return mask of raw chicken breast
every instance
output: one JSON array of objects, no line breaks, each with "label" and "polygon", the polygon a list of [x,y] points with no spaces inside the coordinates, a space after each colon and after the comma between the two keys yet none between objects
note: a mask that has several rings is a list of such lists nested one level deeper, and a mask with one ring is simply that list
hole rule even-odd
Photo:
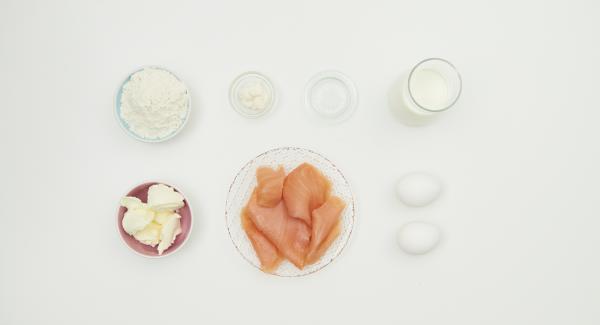
[{"label": "raw chicken breast", "polygon": [[256,189],[258,204],[264,207],[275,207],[280,201],[282,197],[282,193],[285,176],[285,171],[281,165],[277,170],[265,166],[257,168],[256,175],[258,185]]},{"label": "raw chicken breast", "polygon": [[320,258],[338,236],[341,230],[340,223],[340,216],[346,205],[341,199],[335,196],[330,196],[323,205],[312,212],[312,225],[311,240],[308,254],[306,260],[306,265],[311,264],[319,260]]},{"label": "raw chicken breast", "polygon": [[303,220],[307,225],[311,226],[311,212],[321,206],[327,200],[331,186],[330,182],[324,177],[320,171],[310,164],[304,163],[291,171],[285,180],[283,188],[283,197],[287,207],[290,216]]},{"label": "raw chicken breast", "polygon": [[260,232],[274,244],[280,253],[297,267],[301,269],[305,266],[305,259],[310,241],[311,230],[303,221],[289,216],[284,201],[280,201],[274,208],[266,208],[259,205],[257,200],[256,190],[247,204],[246,210],[249,218]]},{"label": "raw chicken breast", "polygon": [[258,230],[250,219],[245,208],[241,216],[242,226],[251,242],[252,245],[261,264],[261,269],[266,272],[270,273],[276,270],[282,260],[275,246]]}]

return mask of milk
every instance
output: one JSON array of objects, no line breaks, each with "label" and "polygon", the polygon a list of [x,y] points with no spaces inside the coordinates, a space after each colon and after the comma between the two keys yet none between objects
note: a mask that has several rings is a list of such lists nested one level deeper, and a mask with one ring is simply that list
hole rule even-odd
[{"label": "milk", "polygon": [[453,106],[460,94],[462,86],[462,82],[460,76],[452,64],[444,59],[433,58],[422,61],[395,83],[392,87],[389,94],[390,106],[400,120],[404,123],[410,125],[424,125],[429,123],[443,112]]},{"label": "milk", "polygon": [[418,113],[423,113],[423,107],[429,110],[437,111],[442,110],[448,105],[448,88],[446,79],[439,73],[430,69],[423,69],[414,72],[410,81],[409,88],[412,95],[412,99],[422,107],[419,107],[413,103],[406,103],[410,108]]}]

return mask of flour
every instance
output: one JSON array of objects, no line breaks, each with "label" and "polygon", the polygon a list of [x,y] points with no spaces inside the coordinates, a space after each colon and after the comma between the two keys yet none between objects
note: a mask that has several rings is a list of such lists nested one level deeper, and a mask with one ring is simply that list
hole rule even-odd
[{"label": "flour", "polygon": [[179,129],[187,117],[189,106],[189,94],[184,84],[168,71],[155,68],[146,68],[133,74],[130,79],[123,87],[121,99],[121,118],[129,125],[129,129],[141,138],[155,140],[169,136]]}]

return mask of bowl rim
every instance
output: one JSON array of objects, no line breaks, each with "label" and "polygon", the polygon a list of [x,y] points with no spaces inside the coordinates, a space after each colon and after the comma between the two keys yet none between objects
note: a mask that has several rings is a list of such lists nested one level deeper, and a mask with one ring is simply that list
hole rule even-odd
[{"label": "bowl rim", "polygon": [[[180,194],[182,195],[190,211],[190,226],[186,237],[180,245],[172,250],[167,250],[164,254],[160,255],[149,255],[139,252],[130,246],[124,237],[125,235],[121,232],[122,228],[119,212],[121,207],[120,202],[117,202],[118,207],[117,210],[116,226],[118,235],[121,239],[121,242],[133,252],[137,255],[140,256],[151,259],[155,259],[162,258],[169,256],[179,251],[188,241],[193,231],[194,220],[193,215],[193,211],[192,206],[184,193],[177,187],[170,185],[170,183],[156,180],[146,180],[148,181],[143,181],[132,187],[123,194],[119,199],[119,201],[124,197],[128,196],[128,195],[132,190],[141,185],[148,184],[152,184],[149,186],[156,184],[163,184],[172,188]],[[124,233],[128,236],[134,237],[126,233]]]},{"label": "bowl rim", "polygon": [[[186,83],[173,72],[168,69],[158,65],[143,65],[127,75],[119,85],[114,96],[114,106],[113,113],[122,130],[136,140],[147,143],[157,143],[164,142],[173,138],[181,132],[187,124],[192,110],[192,102],[190,90]],[[148,68],[163,70],[171,74],[182,83],[186,90],[188,101],[186,115],[181,125],[174,132],[163,138],[151,139],[142,137],[136,134],[127,126],[125,121],[120,117],[120,108],[121,104],[119,99],[122,94],[122,90],[124,86],[134,74]]]}]

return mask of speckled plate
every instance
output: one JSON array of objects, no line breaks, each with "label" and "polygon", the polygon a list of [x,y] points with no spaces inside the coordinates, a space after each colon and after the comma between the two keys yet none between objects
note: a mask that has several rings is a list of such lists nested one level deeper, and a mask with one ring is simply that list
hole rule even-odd
[{"label": "speckled plate", "polygon": [[250,197],[257,183],[255,175],[257,167],[264,166],[276,167],[280,165],[284,167],[287,173],[304,162],[310,163],[319,169],[332,183],[332,194],[338,196],[348,204],[342,214],[342,232],[317,263],[306,266],[302,271],[286,260],[272,274],[287,277],[301,276],[313,273],[327,266],[341,253],[349,239],[353,228],[355,215],[355,207],[354,198],[349,184],[343,174],[331,161],[317,153],[308,149],[285,147],[267,151],[247,163],[239,172],[232,183],[227,197],[225,218],[228,230],[232,241],[239,253],[252,265],[260,269],[260,263],[248,238],[241,224],[240,213]]}]

